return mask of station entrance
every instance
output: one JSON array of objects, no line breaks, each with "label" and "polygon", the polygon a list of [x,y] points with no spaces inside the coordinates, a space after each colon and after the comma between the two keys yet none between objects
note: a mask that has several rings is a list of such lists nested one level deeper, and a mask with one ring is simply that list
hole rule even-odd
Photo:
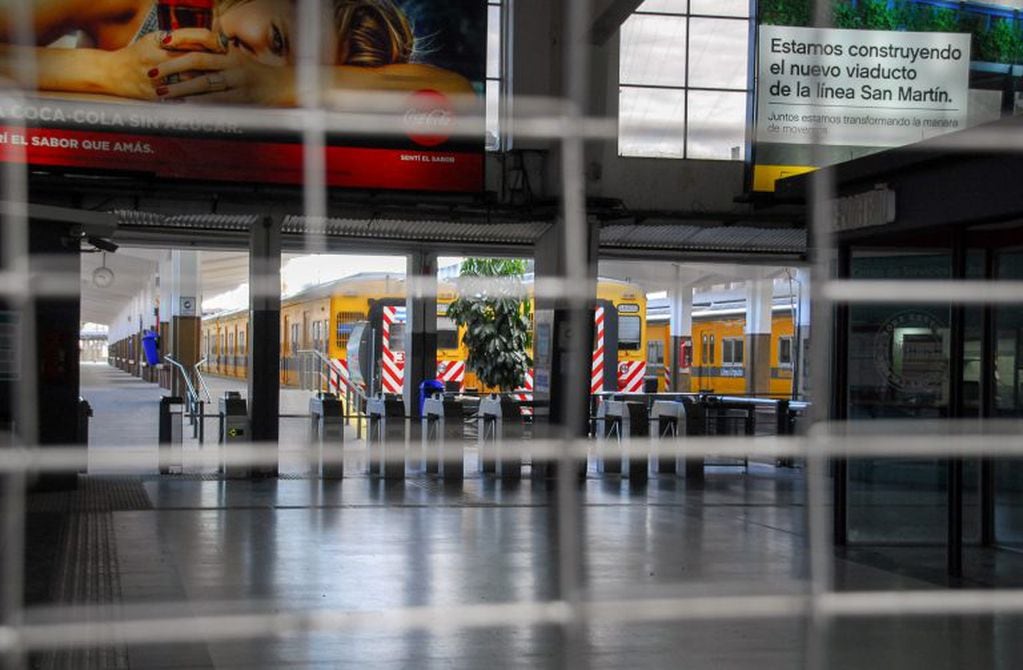
[{"label": "station entrance", "polygon": [[[331,396],[341,405],[343,439],[356,462],[345,469],[351,475],[369,472],[367,442],[371,437],[370,400],[381,395],[400,399],[408,440],[421,441],[423,403],[434,391],[460,403],[461,440],[470,448],[467,471],[477,473],[480,401],[497,392],[517,405],[515,434],[529,435],[550,409],[551,398],[536,398],[537,345],[544,316],[535,295],[546,288],[533,256],[482,256],[489,250],[480,247],[478,256],[445,256],[443,251],[402,255],[281,252],[277,368],[277,472],[296,477],[317,471],[307,455],[314,397]],[[800,267],[604,259],[598,262],[592,297],[585,299],[590,346],[587,351],[585,436],[629,440],[632,436],[602,414],[604,403],[625,402],[641,408],[635,436],[650,434],[655,402],[677,403],[689,418],[670,435],[758,436],[794,433],[807,410],[802,352],[809,334],[807,274]],[[113,416],[102,389],[109,383],[94,366],[85,367],[82,395],[93,411],[90,439],[93,473],[143,471],[206,474],[224,469],[203,454],[204,445],[227,444],[228,405],[248,419],[253,350],[251,271],[248,253],[220,249],[160,249],[155,235],[142,246],[127,244],[110,253],[95,248],[83,255],[83,339],[105,320],[108,365],[149,384],[131,392],[132,401],[148,400],[127,431]],[[469,350],[475,323],[463,316],[487,301],[487,294],[518,304],[519,327],[488,344],[499,348],[519,346],[526,362],[515,380],[495,386],[487,357]],[[172,438],[187,446],[175,450],[172,468],[158,459],[156,445]],[[749,458],[711,458],[709,464],[748,472]],[[177,397],[171,432],[161,396]],[[229,435],[240,443],[251,443],[251,428],[238,426]],[[130,463],[116,463],[114,448],[134,456]],[[414,341],[416,314],[421,320],[422,340]],[[589,470],[604,473],[595,451]],[[412,274],[414,261],[433,274]],[[334,245],[340,253],[350,241],[339,238]],[[236,396],[241,404],[225,405],[224,397]],[[463,301],[461,322],[452,305]],[[794,465],[791,460],[760,463]],[[116,279],[103,283],[107,271]]]}]

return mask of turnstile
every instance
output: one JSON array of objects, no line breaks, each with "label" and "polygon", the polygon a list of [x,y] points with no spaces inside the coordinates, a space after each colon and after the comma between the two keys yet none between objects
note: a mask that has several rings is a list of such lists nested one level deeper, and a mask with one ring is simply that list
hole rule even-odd
[{"label": "turnstile", "polygon": [[344,441],[343,420],[343,404],[337,396],[331,393],[318,392],[309,400],[310,422],[310,443],[316,446],[318,452],[315,468],[323,479],[342,479],[344,474],[343,445]]},{"label": "turnstile", "polygon": [[237,449],[231,449],[232,445],[239,445],[250,441],[249,420],[246,401],[239,392],[231,391],[226,391],[222,397],[218,398],[218,443],[222,445],[220,465],[220,473],[227,478],[248,478],[252,471],[251,464],[246,461]]},{"label": "turnstile", "polygon": [[670,444],[687,434],[687,412],[684,402],[678,401],[655,400],[651,405],[649,431],[655,456],[651,460],[652,469],[661,474],[675,474],[680,471],[684,472],[687,478],[697,474],[690,475],[690,461],[694,462],[692,468],[701,478],[703,474],[703,459],[686,458],[675,453]]},{"label": "turnstile", "polygon": [[435,473],[443,479],[451,481],[461,481],[464,477],[464,409],[461,403],[453,399],[446,399],[443,394],[437,393],[425,399],[423,406],[422,433],[423,467],[426,473]]},{"label": "turnstile", "polygon": [[649,454],[636,454],[637,449],[648,446],[646,442],[634,438],[648,438],[649,428],[649,419],[646,404],[641,402],[610,400],[605,400],[598,408],[597,418],[598,452],[597,471],[602,474],[619,474],[636,481],[647,480],[649,470]]},{"label": "turnstile", "polygon": [[181,397],[174,396],[165,396],[160,399],[158,439],[158,462],[160,474],[169,474],[173,468],[180,472],[183,471],[183,429],[184,403]]},{"label": "turnstile", "polygon": [[500,478],[517,479],[521,478],[524,431],[520,405],[512,397],[492,395],[480,400],[478,419],[479,468],[482,473],[491,473]]},{"label": "turnstile", "polygon": [[403,479],[405,475],[405,410],[403,400],[399,397],[382,394],[367,399],[366,406],[368,421],[367,445],[369,450],[368,467],[369,474],[379,476],[385,479]]}]

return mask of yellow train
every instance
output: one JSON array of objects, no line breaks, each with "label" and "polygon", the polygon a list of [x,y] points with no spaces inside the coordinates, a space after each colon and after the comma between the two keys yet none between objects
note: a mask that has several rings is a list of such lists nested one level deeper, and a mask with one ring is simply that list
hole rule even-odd
[{"label": "yellow train", "polygon": [[[328,388],[341,392],[354,383],[349,373],[347,357],[348,340],[355,323],[366,321],[377,332],[376,389],[391,393],[401,392],[404,364],[405,290],[403,274],[364,273],[306,289],[281,301],[281,382],[285,387]],[[639,285],[603,278],[599,281],[595,313],[594,390],[641,391],[646,373],[646,297]],[[202,318],[202,346],[208,373],[229,377],[247,378],[248,310],[236,310]],[[446,317],[447,306],[457,297],[453,284],[440,283],[437,304],[437,377],[452,388],[485,390],[465,366],[466,354],[457,325]],[[532,391],[532,375],[528,375],[521,393]],[[327,376],[322,377],[323,361],[330,361]]]},{"label": "yellow train", "polygon": [[[696,392],[703,391],[720,394],[742,395],[747,393],[745,374],[745,306],[720,309],[694,309],[693,314],[691,349],[682,367],[689,367],[689,387],[675,390]],[[777,305],[773,306],[770,345],[770,373],[769,392],[771,396],[787,398],[792,395],[796,351],[795,344],[795,319],[791,305]],[[667,310],[657,310],[647,316],[648,336],[648,364],[652,377],[657,377],[657,390],[662,391],[668,390],[668,372],[672,363],[672,347]]]}]

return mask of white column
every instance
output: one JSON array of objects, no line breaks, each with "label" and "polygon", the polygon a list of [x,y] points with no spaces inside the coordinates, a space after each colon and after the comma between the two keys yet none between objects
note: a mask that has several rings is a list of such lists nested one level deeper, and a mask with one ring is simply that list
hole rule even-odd
[{"label": "white column", "polygon": [[173,316],[200,316],[199,304],[200,292],[200,264],[198,251],[185,251],[173,250],[171,254],[171,273],[172,279],[170,291],[171,308],[169,314]]},{"label": "white column", "polygon": [[758,334],[770,334],[772,329],[771,324],[773,296],[773,281],[769,279],[756,279],[747,283],[747,306],[745,327],[744,331],[747,335]]},{"label": "white column", "polygon": [[670,386],[668,390],[686,392],[690,390],[690,368],[682,366],[680,355],[683,345],[692,348],[692,316],[694,287],[684,279],[681,266],[676,266],[675,286],[668,292],[670,308],[670,321],[669,326],[671,351],[665,353],[665,361],[670,367]]}]

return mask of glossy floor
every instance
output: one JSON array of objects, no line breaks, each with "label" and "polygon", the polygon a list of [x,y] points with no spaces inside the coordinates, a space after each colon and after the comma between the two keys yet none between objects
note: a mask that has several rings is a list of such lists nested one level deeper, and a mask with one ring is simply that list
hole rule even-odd
[{"label": "glossy floor", "polygon": [[[504,482],[472,475],[454,487],[425,477],[387,483],[358,474],[359,444],[352,443],[347,479],[331,482],[288,478],[259,481],[212,481],[200,475],[159,477],[150,473],[108,480],[92,474],[89,482],[132,489],[115,503],[65,515],[64,543],[58,572],[69,582],[92,586],[62,591],[61,603],[124,603],[139,615],[338,610],[368,612],[431,605],[453,614],[466,605],[551,601],[562,596],[559,580],[565,519],[558,516],[557,494],[546,482]],[[757,668],[1023,668],[1022,620],[1008,617],[868,617],[838,620],[822,632],[797,615],[630,623],[602,617],[586,621],[570,638],[558,625],[516,623],[438,631],[363,628],[356,632],[261,637],[234,641],[196,639],[186,644],[123,647],[98,656],[65,656],[65,667],[199,668]],[[657,477],[643,487],[593,473],[577,487],[579,551],[567,567],[588,599],[666,598],[675,595],[806,594],[809,580],[803,471],[755,465],[748,474],[737,468],[715,469],[700,487],[674,477]],[[117,427],[117,422],[147,422],[151,391],[105,372],[90,376],[95,416],[92,448],[153,449]],[[847,555],[833,560],[836,582],[843,590],[934,589],[945,585],[873,556]],[[941,557],[940,549],[917,550]]]}]

